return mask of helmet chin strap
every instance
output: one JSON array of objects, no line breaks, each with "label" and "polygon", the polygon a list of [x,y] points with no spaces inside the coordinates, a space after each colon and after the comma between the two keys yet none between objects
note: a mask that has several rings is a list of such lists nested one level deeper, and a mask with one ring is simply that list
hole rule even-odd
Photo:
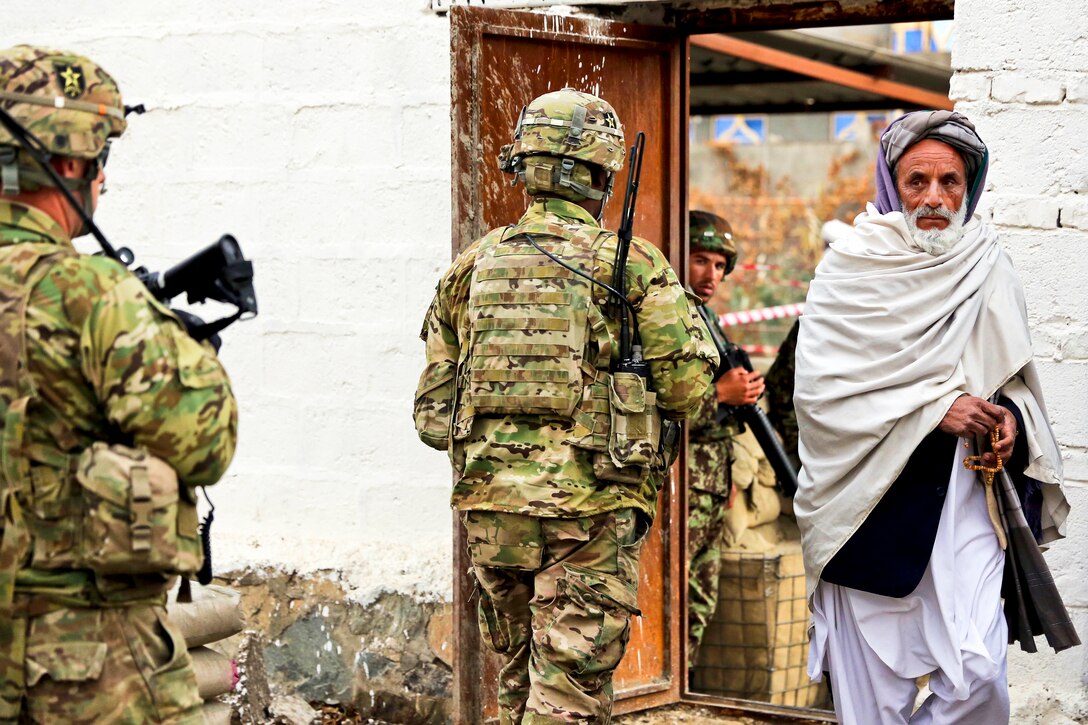
[{"label": "helmet chin strap", "polygon": [[596,221],[601,225],[605,208],[612,195],[615,175],[613,172],[608,172],[607,175],[605,187],[603,191],[603,197],[601,201],[600,209],[596,217]]}]

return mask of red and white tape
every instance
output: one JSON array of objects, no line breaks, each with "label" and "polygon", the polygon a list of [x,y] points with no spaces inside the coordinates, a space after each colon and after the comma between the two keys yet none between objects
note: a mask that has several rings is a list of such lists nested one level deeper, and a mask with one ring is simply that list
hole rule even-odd
[{"label": "red and white tape", "polygon": [[751,355],[764,356],[770,356],[777,355],[779,348],[778,346],[772,346],[757,344],[753,344],[751,345],[741,345],[741,348]]},{"label": "red and white tape", "polygon": [[727,327],[768,320],[790,318],[800,316],[804,309],[804,303],[796,303],[736,312],[731,312],[720,315],[719,322],[723,327]]}]

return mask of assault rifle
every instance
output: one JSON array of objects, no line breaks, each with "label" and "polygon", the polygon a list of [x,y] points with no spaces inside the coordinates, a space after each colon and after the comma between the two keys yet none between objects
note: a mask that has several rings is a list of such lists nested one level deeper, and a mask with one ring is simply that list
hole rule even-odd
[{"label": "assault rifle", "polygon": [[[212,300],[235,306],[236,312],[207,324],[190,313],[179,313],[191,336],[198,340],[216,340],[216,334],[238,319],[249,319],[257,315],[257,304],[253,281],[253,264],[245,259],[238,242],[231,235],[223,235],[218,241],[162,273],[152,272],[142,266],[132,270],[157,299],[166,304],[185,292],[191,304]],[[38,138],[5,110],[0,107],[0,123],[52,181],[98,242],[103,254],[128,267],[134,263],[135,256],[129,248],[114,248],[50,163],[52,154]]]},{"label": "assault rifle", "polygon": [[[754,404],[735,406],[719,402],[717,416],[719,424],[730,416],[739,423],[742,431],[746,425],[752,432],[774,470],[779,491],[786,497],[793,497],[798,487],[796,471],[790,463],[780,442],[763,410]],[[710,332],[719,354],[721,362],[714,377],[715,384],[724,373],[740,366],[749,372],[754,371],[746,351],[728,340],[718,326],[712,310],[706,305],[700,305],[698,309]]]}]

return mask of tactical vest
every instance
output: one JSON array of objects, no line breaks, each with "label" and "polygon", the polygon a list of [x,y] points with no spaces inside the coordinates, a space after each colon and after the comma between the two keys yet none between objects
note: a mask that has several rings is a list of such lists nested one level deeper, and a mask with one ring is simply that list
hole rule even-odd
[{"label": "tactical vest", "polygon": [[[196,572],[202,557],[196,507],[180,489],[174,470],[144,451],[100,442],[83,448],[74,433],[47,405],[37,405],[37,393],[27,368],[27,312],[31,291],[60,259],[76,255],[75,250],[59,249],[54,245],[21,243],[0,250],[0,335],[0,521],[4,527],[0,548],[0,608],[12,601],[15,574],[22,568],[51,571],[88,569],[98,575],[163,575],[152,579],[164,584],[168,575]],[[45,423],[54,445],[26,441],[27,416],[30,410]],[[130,597],[147,597],[148,591],[131,582],[114,592],[102,582],[97,595],[123,602]]]},{"label": "tactical vest", "polygon": [[602,296],[593,284],[537,250],[525,235],[527,230],[539,245],[564,263],[593,277],[597,270],[600,247],[613,233],[604,230],[552,224],[531,223],[523,226],[494,230],[479,242],[468,297],[469,339],[462,349],[458,367],[450,450],[456,468],[463,468],[463,441],[470,435],[473,418],[480,415],[536,415],[569,418],[573,424],[568,443],[593,452],[594,472],[599,479],[633,483],[645,481],[651,470],[665,465],[659,450],[661,423],[654,393],[625,380],[619,380],[609,372],[613,344],[604,316],[595,298]]}]

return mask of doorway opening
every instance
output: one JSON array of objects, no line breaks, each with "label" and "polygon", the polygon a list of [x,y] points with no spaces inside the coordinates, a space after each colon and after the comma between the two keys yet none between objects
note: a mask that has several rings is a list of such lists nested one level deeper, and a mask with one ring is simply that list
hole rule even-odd
[{"label": "doorway opening", "polygon": [[[678,8],[636,23],[640,3],[609,18],[456,6],[451,12],[453,254],[494,227],[511,223],[521,215],[523,199],[493,163],[522,107],[537,95],[571,85],[609,99],[631,137],[644,130],[648,138],[634,232],[658,245],[684,280],[688,262],[688,210],[697,206],[717,209],[732,220],[740,243],[741,264],[711,302],[720,315],[735,315],[726,330],[752,352],[754,365],[766,370],[796,316],[772,311],[801,301],[822,247],[818,231],[832,218],[847,222],[867,199],[876,130],[902,110],[947,104],[948,62],[939,71],[926,65],[940,62],[861,40],[861,31],[896,34],[913,48],[920,37],[903,26],[834,27],[846,24],[900,21],[922,24],[951,18],[951,2],[902,1],[861,3],[849,10],[803,10],[809,3],[785,1],[739,11],[723,0],[699,11],[683,10],[684,1],[651,4]],[[690,457],[685,450],[659,494],[658,514],[640,562],[639,607],[645,616],[632,623],[632,638],[615,679],[617,714],[686,701],[747,712],[829,719],[820,699],[803,696],[805,644],[791,640],[784,649],[793,657],[778,665],[779,650],[730,644],[723,651],[764,652],[731,664],[734,680],[687,670],[687,512]],[[483,652],[467,561],[464,529],[454,516],[454,576],[455,721],[476,724],[496,719],[498,657]],[[803,576],[799,594],[777,590],[770,638],[776,641],[779,621],[803,632],[806,618]],[[789,503],[776,496],[774,517],[752,528],[778,522]],[[606,209],[605,226],[616,229],[620,204]],[[743,687],[731,685],[738,676],[751,681]],[[790,687],[777,685],[788,670]]]},{"label": "doorway opening", "polygon": [[[952,109],[948,98],[953,21],[935,21],[695,35],[690,37],[689,209],[711,212],[728,221],[738,250],[738,264],[709,301],[727,336],[749,353],[754,368],[766,374],[767,390],[761,401],[780,436],[792,469],[798,468],[796,424],[792,414],[793,346],[808,284],[828,242],[841,233],[875,196],[875,165],[881,132],[904,112],[921,108]],[[814,709],[829,708],[827,687],[808,678],[808,611],[799,532],[792,514],[792,500],[780,491],[773,468],[750,430],[739,430],[734,438],[731,471],[733,488],[729,505],[706,511],[712,483],[688,469],[689,556],[688,626],[691,631],[687,698],[738,703],[746,701]],[[708,558],[706,526],[720,526],[720,551]],[[689,467],[711,459],[714,443],[691,442],[707,450],[689,455]],[[716,594],[706,579],[717,577]]]}]

